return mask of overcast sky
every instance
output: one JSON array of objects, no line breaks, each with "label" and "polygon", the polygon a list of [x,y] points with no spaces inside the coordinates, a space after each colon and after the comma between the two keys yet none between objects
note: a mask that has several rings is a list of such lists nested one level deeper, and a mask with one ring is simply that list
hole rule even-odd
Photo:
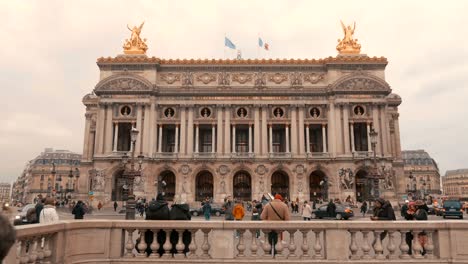
[{"label": "overcast sky", "polygon": [[[141,36],[148,39],[148,55],[164,58],[224,58],[224,35],[228,36],[242,51],[244,58],[264,57],[281,58],[323,58],[336,55],[337,38],[342,38],[341,19],[346,23],[357,22],[355,34],[362,46],[362,52],[371,56],[385,56],[389,61],[386,71],[386,80],[403,101],[399,109],[402,149],[425,149],[438,163],[443,175],[447,169],[468,168],[468,110],[466,106],[468,75],[468,1],[272,1],[238,1],[134,1],[12,1],[0,0],[0,40],[0,73],[2,112],[0,116],[0,181],[12,181],[20,175],[26,162],[34,158],[47,147],[70,150],[81,153],[83,146],[85,108],[81,102],[83,96],[92,91],[98,80],[97,57],[121,55],[124,39],[130,36],[126,23],[132,26],[146,20]],[[257,38],[259,34],[270,46],[270,52],[257,55]]]}]

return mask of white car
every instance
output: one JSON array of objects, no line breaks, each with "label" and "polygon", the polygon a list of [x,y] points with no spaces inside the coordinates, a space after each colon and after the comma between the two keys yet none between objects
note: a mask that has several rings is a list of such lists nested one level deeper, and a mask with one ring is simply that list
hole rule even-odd
[{"label": "white car", "polygon": [[20,213],[15,216],[14,225],[20,225],[29,224],[29,223],[26,217],[28,209],[35,208],[35,204],[28,204],[23,207],[17,210]]}]

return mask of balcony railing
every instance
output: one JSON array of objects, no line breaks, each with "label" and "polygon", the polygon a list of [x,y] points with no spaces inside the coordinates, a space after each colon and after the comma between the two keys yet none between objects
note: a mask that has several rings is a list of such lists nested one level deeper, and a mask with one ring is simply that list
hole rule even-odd
[{"label": "balcony railing", "polygon": [[271,152],[273,153],[269,153],[269,158],[274,159],[291,159],[292,157],[291,153],[283,152]]},{"label": "balcony railing", "polygon": [[197,160],[208,160],[215,159],[216,157],[216,153],[210,152],[199,152],[197,153],[193,153],[193,158]]},{"label": "balcony railing", "polygon": [[326,159],[330,157],[329,153],[319,152],[309,152],[311,153],[306,153],[307,160],[308,159]]},{"label": "balcony railing", "polygon": [[[7,257],[6,263],[142,263],[162,262],[169,263],[194,262],[199,263],[271,263],[275,262],[290,263],[318,262],[323,263],[372,263],[386,261],[393,263],[468,263],[466,251],[468,232],[468,222],[422,221],[355,221],[351,222],[321,221],[306,222],[302,221],[291,221],[285,222],[269,221],[132,221],[92,220],[94,221],[62,221],[55,224],[17,226],[17,242]],[[156,233],[162,229],[167,234],[175,232],[177,244],[172,245],[168,236],[163,245],[159,245]],[[268,238],[271,232],[282,233],[282,241],[278,241],[272,254],[272,247]],[[184,243],[181,234],[185,231],[189,232],[188,252],[184,253]],[[405,239],[407,233],[412,233],[414,237],[412,241],[412,255],[408,254],[409,247]],[[148,245],[145,241],[145,234],[148,230],[155,231],[151,237],[153,242]],[[427,238],[422,245],[418,237],[424,231]],[[157,252],[160,246],[163,253],[161,257]],[[424,248],[425,254],[420,254]]]}]

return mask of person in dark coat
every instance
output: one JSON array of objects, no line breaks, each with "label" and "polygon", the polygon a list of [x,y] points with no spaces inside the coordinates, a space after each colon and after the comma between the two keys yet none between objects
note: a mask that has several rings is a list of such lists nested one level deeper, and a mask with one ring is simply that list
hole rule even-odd
[{"label": "person in dark coat", "polygon": [[[156,201],[151,201],[148,206],[146,213],[146,220],[170,220],[170,213],[169,209],[168,204],[165,199],[161,193],[158,193]],[[157,239],[160,246],[158,250],[160,257],[164,252],[163,246],[166,240],[166,232],[161,229],[157,235]],[[153,240],[154,235],[151,230],[147,230],[145,234],[145,241],[147,245],[147,249],[145,251],[149,257],[152,251],[150,247]],[[135,246],[138,252],[138,245],[139,241],[138,240]]]},{"label": "person in dark coat", "polygon": [[[373,215],[370,219],[375,221],[376,220],[388,220],[393,221],[391,220],[396,220],[396,217],[392,206],[389,201],[387,201],[381,198],[377,198],[375,202],[374,214]],[[380,234],[380,240],[382,241],[386,236],[387,235],[387,231],[385,231]],[[375,239],[374,241],[373,245],[375,243]]]},{"label": "person in dark coat", "polygon": [[361,214],[362,212],[363,217],[364,217],[367,211],[367,206],[368,206],[366,201],[364,201],[361,206],[360,209]]},{"label": "person in dark coat", "polygon": [[38,199],[38,201],[36,205],[35,204],[36,216],[36,222],[34,223],[39,223],[39,218],[40,214],[44,207],[43,201],[44,203],[42,196],[39,196]]},{"label": "person in dark coat", "polygon": [[[189,205],[184,201],[180,201],[182,200],[177,196],[171,208],[170,213],[170,220],[191,220],[190,210]],[[182,241],[185,247],[182,253],[186,254],[189,250],[189,246],[191,241],[191,234],[188,230],[184,230],[182,237]],[[175,254],[177,253],[176,246],[179,238],[179,234],[176,230],[172,230],[170,237],[172,248],[171,253]]]},{"label": "person in dark coat", "polygon": [[115,212],[118,206],[117,200],[116,202],[115,200],[113,206],[114,206],[114,210]]},{"label": "person in dark coat", "polygon": [[74,214],[74,219],[82,219],[84,218],[85,210],[83,206],[83,203],[80,199],[75,206],[72,211],[73,216]]},{"label": "person in dark coat", "polygon": [[327,212],[330,218],[331,217],[335,217],[336,207],[336,205],[334,204],[332,199],[331,198],[327,206]]}]

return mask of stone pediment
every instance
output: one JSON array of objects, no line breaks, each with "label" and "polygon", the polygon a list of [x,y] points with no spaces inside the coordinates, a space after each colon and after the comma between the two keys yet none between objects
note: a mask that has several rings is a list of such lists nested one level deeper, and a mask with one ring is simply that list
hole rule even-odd
[{"label": "stone pediment", "polygon": [[100,81],[96,86],[94,91],[96,95],[108,93],[127,93],[131,94],[136,93],[147,93],[153,91],[153,85],[149,81],[142,77],[135,74],[125,73],[113,75]]},{"label": "stone pediment", "polygon": [[387,82],[375,76],[364,73],[358,72],[343,77],[337,80],[332,86],[332,91],[337,92],[351,93],[358,92],[356,93],[365,92],[382,92],[387,94],[391,94],[391,89]]}]

